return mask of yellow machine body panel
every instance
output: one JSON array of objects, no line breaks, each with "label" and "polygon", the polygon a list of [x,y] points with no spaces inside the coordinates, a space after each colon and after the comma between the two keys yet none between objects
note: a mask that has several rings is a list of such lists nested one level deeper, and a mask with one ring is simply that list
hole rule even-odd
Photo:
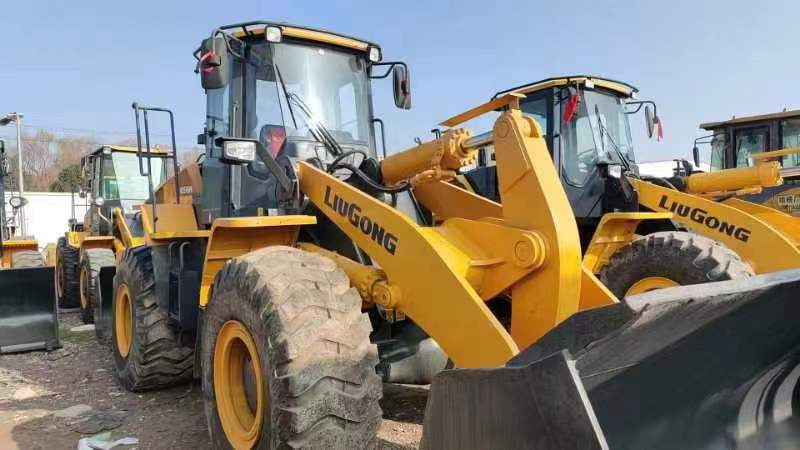
[{"label": "yellow machine body panel", "polygon": [[115,247],[119,250],[126,248],[139,246],[145,244],[144,237],[134,236],[125,220],[123,211],[119,208],[116,208],[112,211],[114,227],[119,235],[117,240],[115,242]]},{"label": "yellow machine body panel", "polygon": [[66,233],[67,244],[71,247],[79,249],[83,241],[88,234],[87,232],[79,231],[70,231]]},{"label": "yellow machine body panel", "polygon": [[673,220],[717,241],[723,243],[735,252],[758,273],[764,273],[800,267],[800,250],[782,231],[766,221],[726,202],[720,202],[656,185],[642,180],[631,179],[639,194],[640,204],[654,211],[673,213]]},{"label": "yellow machine body panel", "polygon": [[[365,51],[370,45],[369,43],[358,39],[330,32],[292,25],[284,24],[269,25],[280,28],[284,36],[348,48],[355,50]],[[231,34],[239,38],[254,36],[264,35],[267,25],[262,24],[247,28],[247,32],[241,31],[236,31]]]},{"label": "yellow machine body panel", "polygon": [[206,249],[200,292],[200,306],[205,307],[208,303],[211,286],[217,273],[228,260],[261,248],[277,245],[293,246],[296,242],[300,227],[315,224],[317,219],[313,216],[295,215],[229,218],[220,218],[215,220],[210,231]]},{"label": "yellow machine body panel", "polygon": [[145,242],[149,244],[156,244],[161,241],[167,242],[178,238],[203,238],[209,236],[209,231],[198,229],[193,205],[184,203],[177,204],[173,203],[155,204],[155,213],[156,219],[154,223],[153,205],[147,204],[139,206],[142,223],[145,233]]},{"label": "yellow machine body panel", "polygon": [[619,93],[627,97],[631,96],[636,90],[630,85],[612,80],[595,77],[585,76],[578,76],[574,77],[562,77],[545,80],[531,84],[518,87],[504,92],[512,92],[522,94],[528,94],[553,87],[565,86],[569,85],[578,84],[584,85],[588,83],[592,83],[596,86],[602,87]]},{"label": "yellow machine body panel", "polygon": [[38,251],[38,244],[36,240],[25,239],[15,240],[4,240],[2,243],[3,248],[2,265],[0,268],[10,268],[12,264],[12,255],[17,252],[24,251]]},{"label": "yellow machine body panel", "polygon": [[672,218],[672,213],[626,212],[628,213],[608,213],[603,216],[595,231],[590,244],[584,255],[583,262],[584,266],[593,273],[598,273],[617,250],[633,241],[637,237],[636,230],[641,222],[647,220],[668,220]]}]

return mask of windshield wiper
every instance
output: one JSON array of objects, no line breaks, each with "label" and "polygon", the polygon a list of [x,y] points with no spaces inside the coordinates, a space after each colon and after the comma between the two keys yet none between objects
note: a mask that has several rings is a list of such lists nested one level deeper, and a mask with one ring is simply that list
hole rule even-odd
[{"label": "windshield wiper", "polygon": [[279,68],[275,63],[274,67],[283,92],[284,96],[287,100],[287,104],[293,124],[295,129],[297,129],[297,125],[293,109],[290,101],[289,100],[289,95],[286,86]]},{"label": "windshield wiper", "polygon": [[292,105],[293,102],[306,117],[306,122],[312,135],[317,141],[321,143],[335,156],[340,156],[343,152],[341,147],[325,125],[320,121],[315,118],[313,112],[298,94],[294,93],[289,93],[287,89],[279,68],[276,63],[274,67],[288,106],[291,118],[295,129],[298,129]]},{"label": "windshield wiper", "polygon": [[598,106],[595,104],[595,111],[600,131],[601,137],[600,135],[601,141],[602,149],[605,153],[605,138],[606,136],[611,143],[613,148],[624,168],[625,172],[630,172],[631,168],[630,163],[625,155],[621,150],[603,124],[602,121]]},{"label": "windshield wiper", "polygon": [[329,148],[334,157],[342,154],[343,150],[331,133],[321,121],[317,120],[311,110],[298,94],[294,93],[290,93],[288,97],[289,100],[294,102],[304,114],[307,119],[306,121],[309,126],[309,130],[315,138]]}]

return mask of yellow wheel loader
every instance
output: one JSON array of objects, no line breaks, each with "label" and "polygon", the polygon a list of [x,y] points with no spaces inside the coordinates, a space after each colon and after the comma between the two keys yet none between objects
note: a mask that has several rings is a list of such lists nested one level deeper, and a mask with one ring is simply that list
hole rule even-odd
[{"label": "yellow wheel loader", "polygon": [[18,196],[11,196],[8,201],[12,209],[12,217],[6,218],[5,179],[9,173],[5,150],[5,142],[0,139],[0,354],[42,349],[49,350],[60,347],[58,333],[57,309],[53,280],[54,276],[53,267],[47,265],[36,240],[25,237],[13,237],[11,224],[19,209],[25,205],[25,199]]},{"label": "yellow wheel loader", "polygon": [[[750,167],[760,161],[751,157],[766,152],[778,151],[800,147],[800,110],[784,111],[777,113],[733,118],[725,121],[703,123],[699,127],[712,133],[696,139],[693,149],[695,167],[700,168],[701,155],[697,144],[710,144],[711,148],[709,166],[711,172],[727,169]],[[767,187],[761,191],[745,194],[743,198],[751,202],[773,208],[796,217],[800,217],[800,154],[794,152],[773,159],[781,163],[784,184]]]},{"label": "yellow wheel loader", "polygon": [[[545,131],[545,139],[578,223],[584,255],[584,263],[618,298],[660,288],[748,277],[753,274],[800,267],[800,229],[789,216],[755,205],[747,204],[737,197],[781,184],[787,172],[773,160],[800,152],[800,148],[754,155],[755,166],[705,174],[677,173],[672,178],[664,179],[639,175],[632,143],[628,116],[644,109],[649,136],[662,132],[654,102],[637,100],[638,89],[628,84],[605,78],[579,75],[546,79],[496,94],[518,93],[525,96],[519,103],[523,114],[536,120]],[[490,199],[498,200],[496,169],[493,165],[491,151],[487,148],[479,154],[478,168],[459,176],[459,184]]]},{"label": "yellow wheel loader", "polygon": [[[250,22],[216,28],[195,53],[207,101],[204,160],[181,169],[157,190],[149,182],[150,200],[139,207],[145,245],[125,248],[113,279],[113,351],[118,380],[131,391],[154,389],[189,380],[193,373],[201,379],[210,438],[216,448],[364,448],[373,445],[380,419],[381,381],[418,376],[421,364],[408,364],[434,341],[457,368],[439,373],[433,383],[424,434],[426,448],[625,448],[690,447],[719,438],[729,442],[755,434],[775,404],[782,413],[765,422],[784,423],[787,394],[762,406],[757,393],[789,390],[794,352],[800,342],[800,331],[792,319],[800,304],[791,301],[800,281],[798,272],[712,285],[702,292],[688,288],[665,289],[619,302],[582,264],[578,227],[548,151],[543,128],[520,111],[518,95],[505,95],[448,121],[452,126],[504,107],[490,134],[474,136],[464,128],[452,128],[438,137],[378,161],[370,80],[393,75],[396,106],[410,108],[410,80],[403,62],[383,62],[379,45],[339,34],[285,24]],[[501,203],[495,203],[448,183],[461,168],[473,162],[479,146],[494,143]],[[138,128],[144,118],[143,162],[151,163],[148,114],[172,112],[134,104]],[[402,195],[415,207],[407,213],[398,206]],[[743,407],[748,415],[737,429],[736,414]],[[697,341],[704,346],[698,354],[685,344]],[[418,358],[429,364],[437,352]],[[763,323],[771,333],[758,335]]]},{"label": "yellow wheel loader", "polygon": [[[172,153],[156,148],[152,149],[152,164],[153,175],[150,181],[144,173],[136,147],[103,145],[81,160],[82,186],[81,197],[87,198],[88,207],[82,222],[74,220],[74,209],[69,231],[58,240],[56,256],[56,284],[60,307],[80,307],[82,320],[86,323],[94,323],[98,339],[105,341],[110,338],[110,300],[113,294],[109,291],[102,296],[100,278],[103,269],[116,266],[116,258],[128,246],[142,244],[142,230],[136,227],[138,211],[133,207],[149,199],[148,181],[153,182],[158,186],[166,180]],[[134,226],[125,226],[126,234],[121,234],[119,223],[123,222]]]}]

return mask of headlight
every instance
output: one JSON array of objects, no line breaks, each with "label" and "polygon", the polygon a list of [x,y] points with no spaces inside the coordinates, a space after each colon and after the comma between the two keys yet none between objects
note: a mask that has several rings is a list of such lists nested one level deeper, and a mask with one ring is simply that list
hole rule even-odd
[{"label": "headlight", "polygon": [[104,198],[100,196],[96,197],[95,196],[93,203],[98,207],[102,207],[104,204]]},{"label": "headlight", "polygon": [[103,154],[106,155],[110,155],[112,152],[111,148],[107,147],[104,147],[103,150]]},{"label": "headlight", "polygon": [[225,159],[242,162],[250,162],[255,159],[256,151],[256,146],[255,142],[249,141],[225,141],[223,145],[223,155]]},{"label": "headlight", "polygon": [[609,177],[616,178],[618,179],[621,178],[622,172],[622,167],[618,165],[609,165],[608,168],[608,173]]},{"label": "headlight", "polygon": [[368,50],[368,57],[370,61],[376,63],[380,61],[381,61],[382,57],[380,48],[372,46]]},{"label": "headlight", "polygon": [[280,27],[270,26],[266,27],[265,34],[265,38],[268,42],[277,43],[282,42],[282,31]]}]

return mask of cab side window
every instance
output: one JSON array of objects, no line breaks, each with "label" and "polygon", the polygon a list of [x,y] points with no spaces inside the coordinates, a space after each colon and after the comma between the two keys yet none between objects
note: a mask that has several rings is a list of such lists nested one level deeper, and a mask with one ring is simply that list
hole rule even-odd
[{"label": "cab side window", "polygon": [[[781,144],[781,148],[786,149],[800,147],[800,118],[797,118],[780,121]],[[800,156],[799,154],[784,156],[782,162],[784,167],[800,167]]]}]

